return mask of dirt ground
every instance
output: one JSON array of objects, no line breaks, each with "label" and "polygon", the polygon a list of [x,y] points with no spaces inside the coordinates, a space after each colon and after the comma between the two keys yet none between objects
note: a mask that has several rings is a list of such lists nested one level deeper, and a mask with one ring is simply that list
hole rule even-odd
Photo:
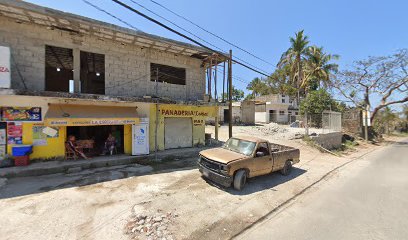
[{"label": "dirt ground", "polygon": [[[257,124],[254,126],[233,126],[233,136],[242,135],[248,135],[255,136],[266,139],[270,141],[283,140],[292,140],[301,138],[305,133],[305,128],[294,128],[287,125],[282,125],[275,123],[270,123],[268,124]],[[228,125],[223,125],[219,127],[219,140],[224,141],[228,140]],[[323,129],[309,128],[309,134],[315,133],[318,134],[323,133],[327,133],[330,131],[327,129]],[[216,137],[215,136],[215,126],[206,125],[205,132],[211,134],[212,138]]]},{"label": "dirt ground", "polygon": [[[245,189],[240,192],[230,189],[221,188],[205,181],[193,164],[195,159],[186,160],[186,167],[158,171],[151,167],[138,165],[117,167],[81,172],[73,174],[62,174],[37,177],[9,179],[0,189],[0,239],[130,239],[130,235],[125,234],[125,226],[132,217],[139,214],[150,216],[171,213],[173,217],[164,233],[166,239],[190,239],[229,239],[267,214],[302,192],[312,184],[323,179],[327,174],[347,162],[381,148],[381,146],[361,144],[358,151],[342,157],[321,153],[300,140],[283,140],[278,142],[301,149],[301,162],[295,166],[291,175],[283,176],[277,173],[251,179]],[[143,240],[149,238],[141,235]]]}]

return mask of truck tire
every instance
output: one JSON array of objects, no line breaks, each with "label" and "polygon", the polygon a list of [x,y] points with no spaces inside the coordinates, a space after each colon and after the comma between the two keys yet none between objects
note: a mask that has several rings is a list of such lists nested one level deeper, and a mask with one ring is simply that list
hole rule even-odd
[{"label": "truck tire", "polygon": [[285,163],[284,167],[280,170],[281,174],[285,176],[289,175],[291,173],[292,167],[292,162],[289,160],[288,159]]},{"label": "truck tire", "polygon": [[237,171],[234,177],[233,185],[236,190],[241,190],[243,189],[246,182],[247,175],[245,170],[242,169]]}]

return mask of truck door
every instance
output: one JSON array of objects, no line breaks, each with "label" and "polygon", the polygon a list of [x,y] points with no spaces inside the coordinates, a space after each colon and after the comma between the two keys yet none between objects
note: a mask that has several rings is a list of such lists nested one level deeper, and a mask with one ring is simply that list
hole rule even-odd
[{"label": "truck door", "polygon": [[254,161],[255,171],[255,175],[261,175],[270,173],[272,170],[273,162],[272,155],[271,157],[269,146],[267,142],[261,142],[260,144],[259,142],[255,152]]}]

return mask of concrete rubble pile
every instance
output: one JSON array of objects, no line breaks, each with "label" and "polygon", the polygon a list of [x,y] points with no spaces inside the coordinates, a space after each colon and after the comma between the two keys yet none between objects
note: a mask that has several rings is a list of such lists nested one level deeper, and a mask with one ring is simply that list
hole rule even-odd
[{"label": "concrete rubble pile", "polygon": [[263,125],[264,126],[255,126],[254,129],[265,135],[273,135],[279,133],[284,133],[288,131],[287,129],[280,126],[276,123],[271,122],[271,123]]},{"label": "concrete rubble pile", "polygon": [[165,214],[159,212],[151,215],[143,214],[133,214],[129,220],[125,227],[125,233],[131,237],[131,239],[160,240],[174,240],[175,238],[169,230],[169,226],[174,220],[178,216],[176,213],[168,212]]}]

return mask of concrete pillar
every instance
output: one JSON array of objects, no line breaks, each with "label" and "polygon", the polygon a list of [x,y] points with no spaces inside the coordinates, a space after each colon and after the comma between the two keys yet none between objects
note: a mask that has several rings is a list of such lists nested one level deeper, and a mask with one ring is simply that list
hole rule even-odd
[{"label": "concrete pillar", "polygon": [[73,68],[74,72],[73,73],[74,87],[74,91],[75,93],[79,93],[81,92],[80,85],[81,84],[80,77],[80,51],[78,48],[74,48],[73,51]]}]

